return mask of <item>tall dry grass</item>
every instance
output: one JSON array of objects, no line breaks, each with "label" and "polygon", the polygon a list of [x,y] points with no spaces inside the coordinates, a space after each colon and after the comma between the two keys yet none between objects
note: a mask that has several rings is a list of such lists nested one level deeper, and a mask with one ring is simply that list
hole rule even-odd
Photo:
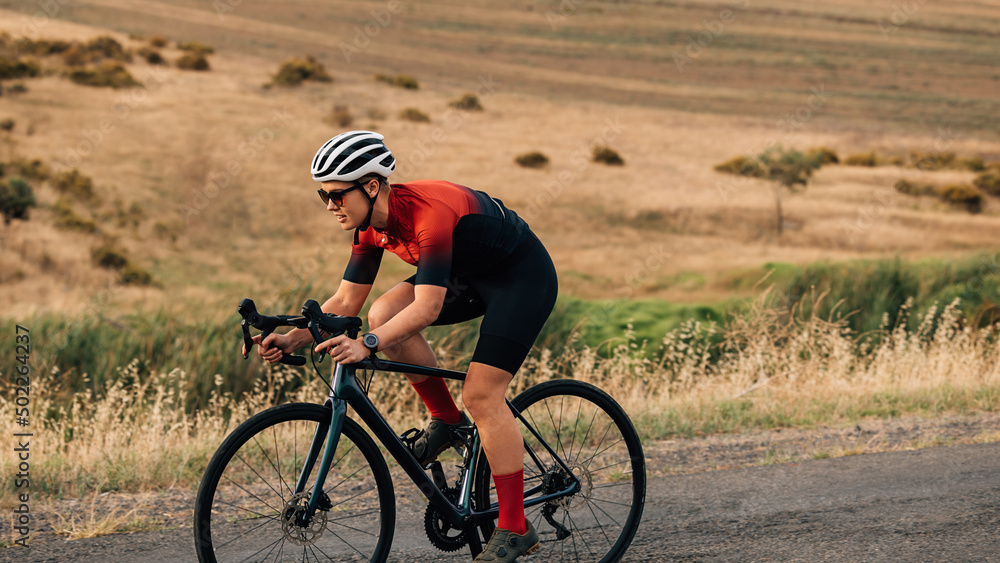
[{"label": "tall dry grass", "polygon": [[[929,310],[915,330],[908,330],[904,321],[860,336],[843,323],[767,307],[760,298],[747,316],[735,317],[725,325],[690,322],[667,334],[650,356],[647,342],[640,342],[628,332],[609,357],[590,347],[567,346],[559,355],[547,350],[527,362],[511,385],[511,395],[544,380],[569,376],[606,389],[627,409],[645,440],[786,426],[806,427],[852,423],[863,418],[993,411],[1000,409],[1000,360],[994,328],[974,329],[963,324],[956,300],[941,311]],[[174,487],[194,489],[214,449],[237,424],[254,413],[282,401],[320,401],[325,396],[322,382],[316,381],[287,394],[286,390],[299,373],[285,368],[268,370],[247,393],[238,397],[222,391],[220,378],[204,409],[186,412],[185,380],[191,376],[180,369],[140,379],[137,362],[130,363],[96,396],[90,392],[76,394],[68,404],[58,404],[59,373],[55,370],[32,379],[31,491],[42,497],[84,497],[100,490],[139,492]],[[401,376],[377,373],[369,393],[399,431],[422,420],[426,413]],[[14,455],[0,456],[4,507],[13,501]],[[12,393],[0,393],[0,412],[13,412]],[[0,446],[9,453],[13,446],[9,433]],[[907,317],[908,303],[899,316]]]}]

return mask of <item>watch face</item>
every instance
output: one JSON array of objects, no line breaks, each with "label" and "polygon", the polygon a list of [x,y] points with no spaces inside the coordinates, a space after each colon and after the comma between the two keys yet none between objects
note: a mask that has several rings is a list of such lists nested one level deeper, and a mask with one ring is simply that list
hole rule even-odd
[{"label": "watch face", "polygon": [[373,334],[369,333],[364,336],[364,343],[366,347],[373,350],[377,348],[379,341],[377,336]]}]

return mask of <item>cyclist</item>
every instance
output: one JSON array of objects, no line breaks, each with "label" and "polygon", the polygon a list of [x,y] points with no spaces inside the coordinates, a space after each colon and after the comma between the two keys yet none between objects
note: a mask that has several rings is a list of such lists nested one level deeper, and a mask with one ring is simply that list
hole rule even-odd
[{"label": "cyclist", "polygon": [[[498,528],[476,561],[508,562],[539,547],[538,535],[524,515],[523,494],[522,437],[504,399],[506,388],[522,364],[553,307],[557,293],[557,275],[546,249],[519,216],[486,193],[445,181],[423,180],[391,185],[387,180],[395,168],[395,159],[379,133],[353,130],[333,137],[318,150],[312,162],[311,176],[323,186],[318,193],[344,231],[354,230],[351,257],[337,292],[321,306],[324,312],[357,317],[367,299],[386,249],[415,267],[417,272],[376,299],[368,312],[369,333],[356,340],[341,334],[315,347],[316,352],[325,350],[339,363],[355,363],[380,350],[391,360],[437,367],[435,355],[420,331],[428,326],[452,324],[482,316],[480,334],[462,391],[463,402],[477,425],[493,475],[499,506]],[[431,413],[431,421],[412,445],[415,456],[425,466],[454,443],[454,428],[469,423],[441,378],[406,375]],[[259,343],[258,354],[271,363],[313,341],[306,329],[295,329],[284,335],[274,334]]]}]

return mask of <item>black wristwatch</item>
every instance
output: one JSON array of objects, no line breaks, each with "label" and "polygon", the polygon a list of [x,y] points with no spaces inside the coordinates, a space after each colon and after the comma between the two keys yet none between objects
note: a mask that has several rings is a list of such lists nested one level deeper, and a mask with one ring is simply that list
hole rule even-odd
[{"label": "black wristwatch", "polygon": [[363,337],[363,345],[367,348],[373,353],[378,351],[379,343],[379,339],[376,334],[370,333],[366,333]]}]

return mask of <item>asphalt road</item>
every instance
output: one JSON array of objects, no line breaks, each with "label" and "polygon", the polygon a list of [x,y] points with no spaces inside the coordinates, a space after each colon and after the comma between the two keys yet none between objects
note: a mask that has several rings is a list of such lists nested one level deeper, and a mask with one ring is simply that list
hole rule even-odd
[{"label": "asphalt road", "polygon": [[[643,522],[625,561],[719,561],[956,562],[961,561],[1000,562],[1000,442],[982,445],[941,447],[915,451],[875,454],[651,479]],[[194,557],[189,529],[184,530],[111,536],[70,542],[59,539],[47,539],[28,549],[0,549],[1,561],[24,562],[33,561],[116,563],[192,561]],[[449,556],[432,549],[423,536],[417,494],[397,484],[397,497],[402,497],[393,556],[394,561],[469,561],[468,551]]]}]

